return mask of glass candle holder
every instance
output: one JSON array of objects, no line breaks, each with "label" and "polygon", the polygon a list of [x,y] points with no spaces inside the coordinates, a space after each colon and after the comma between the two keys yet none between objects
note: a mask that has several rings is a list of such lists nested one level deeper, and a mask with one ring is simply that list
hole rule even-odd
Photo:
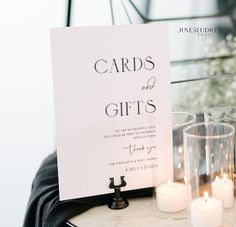
[{"label": "glass candle holder", "polygon": [[183,134],[183,129],[192,124],[196,122],[196,115],[192,113],[179,111],[173,111],[172,114],[172,126],[173,146],[173,160],[174,176],[174,180],[176,181],[185,179],[184,178],[184,155]]},{"label": "glass candle holder", "polygon": [[[205,122],[222,122],[227,123],[231,125],[236,129],[236,106],[220,106],[218,107],[214,107],[209,109],[204,112],[204,116]],[[234,184],[236,187],[236,168],[235,170],[236,162],[236,135],[235,133],[234,146]],[[236,195],[236,190],[235,188],[234,195]]]},{"label": "glass candle holder", "polygon": [[234,158],[234,138],[235,130],[233,126],[225,123],[217,122],[213,122],[211,123],[200,123],[194,124],[184,129],[185,168],[185,180],[187,195],[187,208],[189,212],[190,221],[193,227],[205,227],[209,226],[214,227],[225,226],[228,221],[227,226],[231,226],[229,220],[224,219],[224,209],[231,208],[234,203],[234,186],[233,182]]},{"label": "glass candle holder", "polygon": [[220,106],[218,107],[210,108],[204,112],[204,117],[206,122],[222,122],[230,124],[236,127],[236,106]]}]

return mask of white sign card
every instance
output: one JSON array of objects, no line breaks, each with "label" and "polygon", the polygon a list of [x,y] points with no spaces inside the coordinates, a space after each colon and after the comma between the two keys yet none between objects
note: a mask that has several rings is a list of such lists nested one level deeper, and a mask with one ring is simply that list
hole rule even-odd
[{"label": "white sign card", "polygon": [[54,79],[55,105],[56,133],[59,179],[60,200],[112,193],[109,187],[109,178],[114,177],[117,183],[120,176],[125,176],[127,186],[121,190],[128,190],[151,187],[172,177],[172,143],[170,89],[169,66],[168,29],[165,24],[154,24],[150,25],[138,25],[120,26],[56,28],[51,30],[52,60]]}]

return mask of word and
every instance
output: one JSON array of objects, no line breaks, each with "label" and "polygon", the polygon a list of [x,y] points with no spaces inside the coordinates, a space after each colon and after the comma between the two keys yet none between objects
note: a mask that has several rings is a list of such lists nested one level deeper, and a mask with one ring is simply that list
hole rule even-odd
[{"label": "word and", "polygon": [[152,90],[155,86],[156,82],[156,78],[157,77],[153,76],[149,78],[146,84],[147,85],[142,86],[142,90],[147,90],[145,91]]}]

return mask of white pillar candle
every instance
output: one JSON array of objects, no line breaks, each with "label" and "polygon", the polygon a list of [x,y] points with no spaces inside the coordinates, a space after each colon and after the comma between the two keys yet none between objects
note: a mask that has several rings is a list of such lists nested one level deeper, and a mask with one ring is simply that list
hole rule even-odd
[{"label": "white pillar candle", "polygon": [[228,178],[226,174],[224,174],[223,177],[223,179],[218,177],[217,176],[215,180],[212,184],[212,196],[222,200],[224,209],[225,208],[230,208],[233,206],[234,200],[234,185],[232,180]]},{"label": "white pillar candle", "polygon": [[160,211],[167,212],[176,212],[184,210],[186,207],[186,192],[185,185],[180,183],[176,183],[174,182],[168,181],[168,183],[163,184],[158,187],[157,186],[156,192],[157,202],[157,206]]},{"label": "white pillar candle", "polygon": [[205,192],[203,197],[196,199],[191,202],[190,214],[191,218],[191,222],[192,226],[197,227],[219,227],[223,225],[223,206],[222,201],[216,198],[210,197],[208,197],[208,193],[206,192]]}]

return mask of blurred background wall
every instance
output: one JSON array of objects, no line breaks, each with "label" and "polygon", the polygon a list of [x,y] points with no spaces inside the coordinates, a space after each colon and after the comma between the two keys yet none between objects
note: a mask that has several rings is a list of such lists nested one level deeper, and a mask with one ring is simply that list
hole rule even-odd
[{"label": "blurred background wall", "polygon": [[35,1],[25,0],[17,1],[0,1],[0,183],[0,226],[21,226],[28,198],[30,194],[31,183],[36,172],[43,159],[50,153],[55,150],[54,133],[53,99],[50,50],[49,28],[56,26],[64,26],[65,22],[66,4],[66,0]]}]

